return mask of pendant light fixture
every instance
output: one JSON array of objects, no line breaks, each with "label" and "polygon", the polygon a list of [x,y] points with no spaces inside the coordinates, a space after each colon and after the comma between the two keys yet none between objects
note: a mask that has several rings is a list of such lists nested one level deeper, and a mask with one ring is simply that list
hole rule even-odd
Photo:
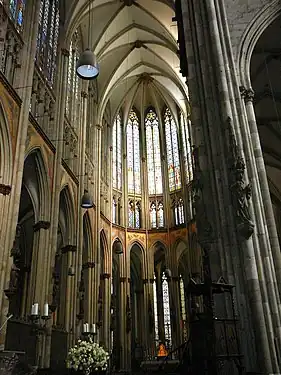
[{"label": "pendant light fixture", "polygon": [[85,190],[81,200],[81,207],[85,209],[89,209],[93,207],[94,205],[93,200],[91,196],[87,190]]},{"label": "pendant light fixture", "polygon": [[91,0],[89,0],[89,15],[88,36],[88,47],[80,56],[77,63],[76,68],[76,72],[79,78],[86,80],[91,80],[96,78],[99,74],[99,67],[96,58],[95,54],[91,51],[91,35],[92,27],[91,29],[92,24],[91,19]]}]

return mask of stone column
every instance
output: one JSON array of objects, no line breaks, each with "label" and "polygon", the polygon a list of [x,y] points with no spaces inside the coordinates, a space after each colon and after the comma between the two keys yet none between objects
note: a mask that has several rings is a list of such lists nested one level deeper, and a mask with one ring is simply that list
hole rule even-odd
[{"label": "stone column", "polygon": [[93,253],[95,265],[94,276],[93,282],[95,286],[92,297],[93,309],[93,321],[97,324],[98,316],[98,294],[100,282],[101,265],[100,262],[101,258],[100,253],[101,253],[100,244],[100,237],[101,223],[100,214],[101,206],[100,202],[101,184],[101,134],[102,126],[97,123],[95,130],[96,135],[95,139],[96,153],[95,157],[96,161],[96,187],[95,191],[96,193],[96,197],[95,206],[96,204],[94,227],[94,253]]},{"label": "stone column", "polygon": [[[5,237],[1,231],[1,236],[4,248],[3,255],[3,261],[1,265],[5,268],[5,272],[2,272],[0,282],[1,290],[6,289],[9,280],[10,268],[12,265],[12,258],[10,258],[10,251],[14,239],[18,217],[24,162],[30,103],[33,78],[35,56],[36,52],[37,34],[34,30],[37,30],[39,17],[40,3],[35,1],[26,9],[25,28],[26,43],[23,48],[23,53],[21,77],[19,84],[20,89],[17,92],[21,98],[22,102],[19,119],[19,124],[14,156],[13,174],[11,186],[11,193],[6,218],[6,227],[1,229],[10,228],[5,233]],[[0,311],[1,309],[0,326],[6,320],[6,316],[8,312],[8,301],[4,294],[0,300]],[[6,330],[6,325],[0,333],[0,350],[4,346]]]},{"label": "stone column", "polygon": [[[268,372],[273,370],[274,357],[270,351],[269,347],[271,332],[267,331],[271,318],[267,311],[267,295],[262,292],[263,285],[259,280],[259,275],[261,263],[256,255],[259,247],[256,237],[241,239],[237,232],[235,207],[232,206],[230,168],[228,164],[230,150],[225,146],[227,118],[237,118],[232,104],[235,99],[231,95],[230,85],[234,82],[227,74],[228,62],[233,59],[230,47],[226,53],[223,49],[226,44],[230,44],[227,33],[222,31],[223,26],[222,11],[223,4],[215,0],[197,2],[191,0],[181,2],[183,13],[189,72],[189,84],[192,107],[192,124],[194,138],[199,150],[198,163],[199,167],[194,177],[199,195],[196,204],[196,217],[199,243],[205,243],[209,240],[208,249],[211,266],[212,279],[217,280],[220,275],[224,275],[228,281],[236,283],[237,289],[237,298],[242,307],[241,315],[244,314],[242,323],[250,331],[249,318],[251,314],[254,321],[258,354],[260,360],[259,369]],[[254,355],[249,333],[243,342],[247,341],[248,356],[252,359]],[[241,272],[242,267],[247,270],[246,275]],[[237,256],[237,252],[242,255],[242,262]],[[235,127],[235,137],[237,141],[237,133]]]},{"label": "stone column", "polygon": [[110,310],[111,290],[111,278],[110,274],[106,273],[105,272],[102,276],[104,284],[104,288],[103,303],[103,335],[104,343],[106,350],[110,350]]}]

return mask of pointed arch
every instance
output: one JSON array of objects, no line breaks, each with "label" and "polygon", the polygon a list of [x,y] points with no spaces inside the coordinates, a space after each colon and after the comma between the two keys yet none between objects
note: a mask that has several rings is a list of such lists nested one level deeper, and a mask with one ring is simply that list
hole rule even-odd
[{"label": "pointed arch", "polygon": [[74,221],[74,205],[72,196],[68,185],[65,185],[61,191],[60,194],[60,207],[59,222],[61,219],[61,221],[60,225],[64,226],[65,231],[63,236],[64,244],[69,244],[74,243],[75,224]]},{"label": "pointed arch", "polygon": [[[44,218],[48,219],[50,215],[50,196],[51,192],[50,187],[50,180],[49,175],[46,158],[43,151],[40,147],[30,149],[28,153],[25,158],[25,165],[26,167],[29,158],[33,157],[33,165],[35,169],[37,178],[38,190],[38,199],[39,207],[38,211],[40,219]],[[33,173],[34,176],[34,170]]]},{"label": "pointed arch", "polygon": [[103,255],[102,253],[103,259],[103,272],[105,272],[105,273],[109,271],[109,255],[108,242],[106,234],[103,228],[100,232],[100,237],[101,247],[101,251],[103,248]]},{"label": "pointed arch", "polygon": [[13,161],[12,148],[12,143],[8,123],[2,104],[0,99],[0,179],[1,183],[7,185],[11,185],[12,173],[12,165]]},{"label": "pointed arch", "polygon": [[93,241],[92,234],[90,218],[88,212],[84,212],[86,213],[83,216],[83,254],[86,259],[84,260],[83,258],[83,263],[91,260],[92,258]]},{"label": "pointed arch", "polygon": [[263,11],[259,12],[249,24],[244,33],[241,40],[238,50],[238,56],[237,61],[238,63],[240,80],[239,84],[247,87],[251,87],[250,68],[252,54],[255,47],[260,37],[268,26],[281,14],[280,0],[275,0],[268,5],[264,7]]}]

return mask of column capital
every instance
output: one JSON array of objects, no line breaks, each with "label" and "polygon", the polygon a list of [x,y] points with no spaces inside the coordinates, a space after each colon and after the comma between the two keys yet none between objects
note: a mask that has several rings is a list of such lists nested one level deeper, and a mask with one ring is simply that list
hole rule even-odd
[{"label": "column capital", "polygon": [[69,244],[61,248],[61,253],[64,254],[70,252],[76,252],[77,250],[77,246],[75,245],[71,245]]},{"label": "column capital", "polygon": [[33,229],[35,233],[36,232],[42,229],[45,229],[46,230],[50,228],[50,222],[48,221],[41,221],[43,220],[39,221],[33,225]]},{"label": "column capital", "polygon": [[253,89],[249,88],[250,89],[247,89],[243,86],[241,86],[239,87],[242,98],[246,101],[244,102],[249,102],[254,100],[255,93],[254,93]]},{"label": "column capital", "polygon": [[120,282],[123,283],[127,281],[127,278],[125,277],[120,277]]},{"label": "column capital", "polygon": [[84,91],[81,91],[81,97],[83,98],[87,98],[88,97],[88,93]]},{"label": "column capital", "polygon": [[69,50],[68,50],[64,48],[62,48],[61,51],[62,55],[66,57],[69,57],[70,53]]},{"label": "column capital", "polygon": [[143,283],[146,284],[149,282],[149,279],[143,279]]},{"label": "column capital", "polygon": [[5,195],[9,195],[11,191],[11,186],[3,184],[0,184],[0,194]]},{"label": "column capital", "polygon": [[98,124],[96,124],[96,128],[99,130],[101,130],[102,129],[102,125]]},{"label": "column capital", "polygon": [[108,273],[103,273],[102,275],[101,273],[101,278],[102,280],[109,279],[110,279],[111,275]]},{"label": "column capital", "polygon": [[85,269],[94,268],[95,267],[95,263],[93,262],[86,262],[88,263],[84,263],[82,266],[82,269],[85,270]]}]

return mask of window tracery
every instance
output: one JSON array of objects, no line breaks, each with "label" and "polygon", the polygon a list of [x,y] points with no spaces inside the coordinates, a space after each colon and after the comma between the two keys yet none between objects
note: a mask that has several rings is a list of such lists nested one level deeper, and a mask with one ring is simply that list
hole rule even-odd
[{"label": "window tracery", "polygon": [[187,324],[186,303],[185,296],[184,281],[182,275],[180,275],[179,287],[180,289],[180,297],[181,315],[182,326],[183,332],[183,336],[185,342],[188,339]]},{"label": "window tracery", "polygon": [[166,138],[167,157],[168,169],[169,188],[170,192],[177,190],[181,188],[181,172],[180,168],[179,145],[178,140],[177,127],[174,118],[172,115],[170,110],[167,107],[164,113],[165,134]]},{"label": "window tracery", "polygon": [[45,75],[51,87],[54,83],[57,61],[57,53],[59,30],[59,0],[41,0],[39,18],[39,24],[37,42],[37,49],[36,60],[39,67]]},{"label": "window tracery", "polygon": [[[9,11],[11,19],[13,20],[18,31],[21,31],[23,27],[24,15],[25,8],[26,4],[26,0],[10,0],[9,3]],[[1,4],[3,4],[3,1],[0,1]]]},{"label": "window tracery", "polygon": [[117,224],[117,203],[115,195],[113,198],[112,205],[112,222],[115,224]]},{"label": "window tracery", "polygon": [[159,123],[158,118],[156,113],[153,109],[149,109],[146,115],[145,120],[146,140],[147,158],[148,180],[148,191],[149,195],[156,194],[162,194],[163,192],[162,176],[161,163],[160,144],[159,129]]},{"label": "window tracery", "polygon": [[128,121],[127,126],[127,157],[128,179],[128,194],[141,194],[141,182],[140,159],[140,144],[139,123],[139,119],[135,111],[131,110]]},{"label": "window tracery", "polygon": [[76,31],[73,36],[70,43],[69,54],[68,69],[67,86],[66,109],[66,115],[72,124],[76,119],[77,107],[79,99],[80,83],[79,79],[76,73],[76,65],[79,57],[81,45],[81,40],[78,31]]},{"label": "window tracery", "polygon": [[165,340],[167,348],[171,347],[172,340],[171,333],[171,325],[170,308],[169,291],[169,287],[167,277],[163,271],[162,278],[162,285],[163,303],[164,323],[164,328]]},{"label": "window tracery", "polygon": [[177,226],[185,223],[184,208],[184,203],[182,198],[178,198],[180,199],[174,199],[173,206],[174,208],[175,224]]},{"label": "window tracery", "polygon": [[154,311],[154,320],[155,338],[156,346],[158,346],[159,340],[159,334],[158,317],[158,310],[157,303],[158,305],[157,298],[157,292],[156,277],[154,273],[153,289],[153,293]]},{"label": "window tracery", "polygon": [[160,228],[164,227],[164,207],[162,201],[152,201],[150,205],[150,216],[151,228]]},{"label": "window tracery", "polygon": [[139,201],[135,201],[131,199],[130,201],[129,199],[128,216],[128,225],[130,228],[134,228],[139,229],[141,226],[141,214],[140,216],[141,210],[141,202]]},{"label": "window tracery", "polygon": [[112,175],[113,181],[113,188],[120,190],[121,190],[122,186],[122,132],[121,119],[121,115],[119,112],[115,119],[113,126],[113,171]]},{"label": "window tracery", "polygon": [[183,147],[184,166],[185,168],[185,179],[187,184],[191,182],[193,178],[192,159],[191,136],[190,138],[190,122],[186,120],[182,112],[180,115],[180,123],[182,139]]}]

